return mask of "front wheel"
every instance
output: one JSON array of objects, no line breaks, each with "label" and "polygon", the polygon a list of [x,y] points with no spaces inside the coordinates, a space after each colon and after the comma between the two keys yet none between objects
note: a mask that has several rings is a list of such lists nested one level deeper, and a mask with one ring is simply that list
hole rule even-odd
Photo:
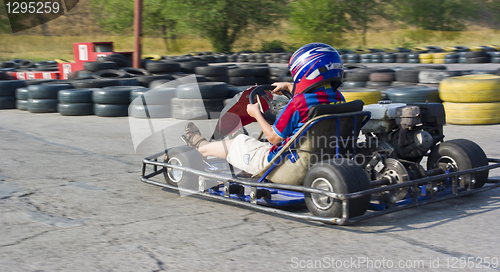
[{"label": "front wheel", "polygon": [[[340,194],[345,194],[357,192],[370,189],[370,182],[367,176],[361,167],[351,160],[345,159],[335,159],[322,162],[313,166],[305,177],[304,186],[328,191]],[[318,194],[305,193],[305,202],[309,210],[313,215],[323,217],[333,217],[342,218],[342,201],[324,195]],[[365,213],[369,206],[370,200],[370,195],[349,199],[348,206],[349,217],[361,216]]]},{"label": "front wheel", "polygon": [[[469,169],[488,165],[488,160],[483,150],[475,143],[469,140],[463,139],[457,139],[440,143],[432,149],[427,162],[427,169],[441,168],[446,172],[455,172]],[[477,173],[459,176],[460,186],[467,187],[472,183],[474,188],[478,188],[483,187],[487,180],[490,171],[486,170]]]},{"label": "front wheel", "polygon": [[[168,150],[165,158],[165,162],[173,165],[186,167],[191,169],[203,171],[204,169],[203,157],[198,151],[191,147],[187,146],[180,146]],[[165,167],[163,172],[166,183],[177,187],[189,189],[194,190],[198,190],[199,186],[199,179],[198,175],[197,175],[179,170]]]}]

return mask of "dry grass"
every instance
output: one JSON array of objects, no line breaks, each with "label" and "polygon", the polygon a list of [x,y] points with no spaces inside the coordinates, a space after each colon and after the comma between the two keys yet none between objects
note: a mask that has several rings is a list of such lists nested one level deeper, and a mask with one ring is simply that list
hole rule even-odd
[{"label": "dry grass", "polygon": [[[1,34],[0,39],[0,60],[8,60],[16,58],[32,59],[36,61],[58,58],[73,60],[72,43],[77,42],[114,41],[115,51],[133,51],[133,38],[121,36],[46,36]],[[392,31],[368,32],[367,37],[368,47],[401,47],[436,45],[442,47],[456,45],[472,46],[477,45],[500,44],[499,30],[482,29],[460,32],[449,32],[402,30]],[[163,40],[159,38],[143,38],[143,53],[148,54],[171,55],[185,54],[189,52],[212,51],[210,44],[206,39],[196,38],[188,38],[178,39],[174,48],[170,45],[171,50],[167,53]],[[296,44],[287,34],[277,30],[255,32],[251,35],[247,34],[235,44],[235,51],[246,49],[259,50],[262,41],[279,40],[291,45]],[[346,48],[360,48],[361,35],[353,33],[343,35],[344,43]]]}]

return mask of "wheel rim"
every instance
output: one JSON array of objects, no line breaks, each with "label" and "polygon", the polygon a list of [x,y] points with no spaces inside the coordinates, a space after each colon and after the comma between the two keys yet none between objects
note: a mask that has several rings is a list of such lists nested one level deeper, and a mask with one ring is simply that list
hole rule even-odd
[{"label": "wheel rim", "polygon": [[[169,178],[172,182],[177,183],[182,179],[183,175],[183,171],[175,169],[169,168],[168,167],[167,174]],[[172,165],[178,166],[182,166],[182,164],[179,159],[178,159],[174,157],[168,160],[168,163]]]},{"label": "wheel rim", "polygon": [[[311,197],[313,202],[316,207],[323,210],[327,210],[328,209],[332,206],[334,202],[332,198],[321,194],[311,194]],[[327,191],[334,192],[331,183],[327,180],[323,178],[317,178],[312,182],[311,187],[317,189],[319,189]]]},{"label": "wheel rim", "polygon": [[454,172],[458,171],[458,166],[455,160],[448,156],[441,156],[437,161],[434,167],[436,168],[439,167],[445,167],[445,171],[447,171],[451,169]]}]

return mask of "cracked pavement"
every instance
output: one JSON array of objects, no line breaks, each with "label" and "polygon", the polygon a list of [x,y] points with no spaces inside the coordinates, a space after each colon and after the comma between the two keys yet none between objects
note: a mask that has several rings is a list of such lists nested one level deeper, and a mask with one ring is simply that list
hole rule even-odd
[{"label": "cracked pavement", "polygon": [[[36,114],[15,110],[2,110],[0,122],[0,271],[197,271],[204,270],[239,271],[258,270],[271,271],[308,270],[306,266],[296,268],[294,260],[323,260],[327,258],[338,260],[363,257],[373,260],[392,260],[396,265],[399,260],[424,260],[426,270],[430,270],[429,261],[440,258],[441,265],[439,271],[446,271],[445,258],[480,257],[500,258],[500,235],[496,234],[500,229],[497,219],[500,215],[500,193],[499,189],[395,213],[361,222],[352,226],[331,226],[291,219],[197,197],[181,197],[176,193],[140,182],[141,161],[144,156],[161,151],[161,146],[145,147],[135,154],[129,130],[128,118],[100,118],[95,116],[67,117],[56,114]],[[490,157],[500,158],[500,141],[497,136],[500,126],[449,126],[445,127],[446,139],[464,138],[476,141]],[[165,132],[170,146],[181,145],[182,124]],[[206,135],[214,125],[212,121],[202,121],[202,133]],[[353,270],[388,271],[383,268],[370,268],[361,266]],[[499,177],[500,171],[496,170],[489,175]]]}]

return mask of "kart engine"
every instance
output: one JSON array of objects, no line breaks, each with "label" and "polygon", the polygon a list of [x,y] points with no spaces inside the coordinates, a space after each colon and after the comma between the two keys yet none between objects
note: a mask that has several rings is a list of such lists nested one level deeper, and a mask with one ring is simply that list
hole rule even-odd
[{"label": "kart engine", "polygon": [[[444,138],[443,129],[445,122],[445,113],[443,105],[439,103],[394,104],[389,101],[382,101],[378,104],[366,105],[363,110],[371,112],[371,119],[362,127],[362,131],[366,138],[364,145],[359,150],[369,159],[364,161],[364,169],[371,180],[377,180],[386,179],[391,184],[401,183],[411,180],[424,177],[426,172],[419,163],[428,151]],[[385,203],[394,203],[405,198],[409,188],[402,188],[388,193],[382,193],[377,196]]]},{"label": "kart engine", "polygon": [[445,113],[443,105],[439,103],[422,103],[406,104],[392,103],[389,101],[382,101],[378,104],[374,104],[365,106],[364,111],[371,111],[371,119],[363,126],[362,131],[366,138],[366,142],[372,153],[377,152],[385,152],[388,157],[416,162],[420,162],[422,158],[433,146],[444,138],[443,131],[443,126],[445,123]]}]

